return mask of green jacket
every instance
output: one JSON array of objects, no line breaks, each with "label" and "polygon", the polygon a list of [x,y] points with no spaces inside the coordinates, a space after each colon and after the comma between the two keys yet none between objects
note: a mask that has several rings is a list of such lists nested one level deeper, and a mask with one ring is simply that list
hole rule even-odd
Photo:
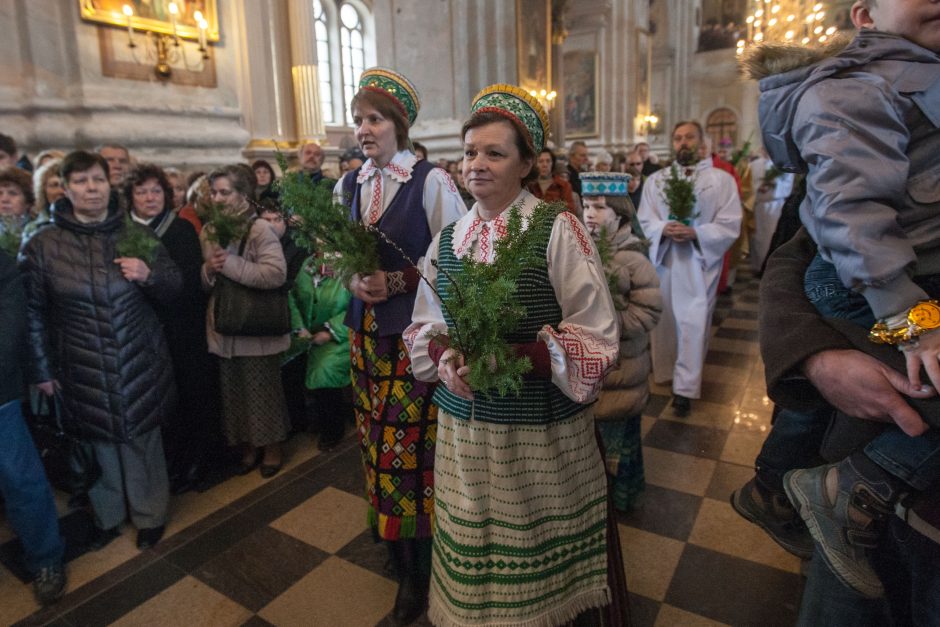
[{"label": "green jacket", "polygon": [[[320,266],[316,257],[310,257],[304,264],[289,294],[292,327],[295,331],[304,328],[314,335],[320,331],[329,330],[332,340],[320,346],[305,341],[301,352],[307,351],[307,372],[305,382],[308,389],[338,388],[350,385],[350,355],[349,330],[343,323],[351,295],[337,279],[319,274]],[[290,353],[296,352],[298,341],[296,337]],[[313,275],[305,269],[309,266],[313,271]]]}]

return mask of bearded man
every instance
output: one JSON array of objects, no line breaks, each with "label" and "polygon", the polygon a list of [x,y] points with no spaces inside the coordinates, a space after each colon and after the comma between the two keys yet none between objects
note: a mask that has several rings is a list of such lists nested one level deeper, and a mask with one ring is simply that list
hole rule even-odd
[{"label": "bearded man", "polygon": [[[645,183],[638,214],[644,232],[651,242],[650,258],[656,267],[663,295],[664,309],[660,323],[651,334],[654,379],[658,384],[672,381],[673,411],[679,417],[689,416],[692,400],[701,396],[701,375],[707,348],[711,317],[715,306],[723,256],[739,235],[742,209],[735,181],[731,175],[714,167],[710,158],[702,159],[699,153],[705,134],[699,122],[688,121],[676,124],[672,136],[675,163],[652,174]],[[692,183],[695,197],[690,216],[679,219],[668,204],[666,191],[667,182],[671,176]]]}]

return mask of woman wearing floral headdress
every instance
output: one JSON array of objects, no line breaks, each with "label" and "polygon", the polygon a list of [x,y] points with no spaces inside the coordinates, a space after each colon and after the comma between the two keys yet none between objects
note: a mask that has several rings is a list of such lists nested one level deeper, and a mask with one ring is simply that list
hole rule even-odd
[{"label": "woman wearing floral headdress", "polygon": [[533,626],[621,624],[622,618],[614,609],[619,587],[608,575],[622,574],[622,563],[608,569],[607,485],[589,406],[598,394],[604,375],[617,361],[619,331],[601,260],[590,237],[574,215],[564,210],[549,221],[539,220],[535,240],[544,252],[547,266],[525,268],[516,284],[516,297],[527,313],[511,336],[505,337],[519,355],[529,356],[533,367],[524,380],[520,394],[501,397],[470,388],[464,356],[448,346],[447,334],[452,322],[442,306],[466,256],[483,263],[495,263],[495,241],[507,234],[509,209],[516,206],[527,226],[540,201],[524,188],[548,129],[547,114],[524,90],[508,85],[493,85],[474,99],[471,118],[463,125],[463,174],[476,203],[466,217],[444,228],[428,250],[423,271],[430,283],[419,287],[412,324],[404,333],[417,379],[440,383],[433,399],[440,406],[435,474],[437,502],[429,617],[438,626],[489,624]]},{"label": "woman wearing floral headdress", "polygon": [[415,380],[401,334],[410,322],[419,277],[413,263],[423,256],[434,235],[466,213],[465,205],[447,173],[425,161],[417,161],[407,133],[420,110],[416,89],[404,76],[380,67],[364,71],[351,104],[356,138],[367,160],[361,167],[347,173],[336,185],[335,191],[350,206],[352,218],[376,227],[411,259],[407,260],[387,242],[379,240],[380,272],[354,277],[349,286],[353,297],[344,323],[354,331],[351,341],[352,375],[356,421],[361,444],[369,506],[369,522],[377,537],[387,542],[400,582],[393,616],[400,622],[411,622],[424,611],[430,574],[430,546],[434,508],[434,462],[437,408],[430,402],[435,385]]}]

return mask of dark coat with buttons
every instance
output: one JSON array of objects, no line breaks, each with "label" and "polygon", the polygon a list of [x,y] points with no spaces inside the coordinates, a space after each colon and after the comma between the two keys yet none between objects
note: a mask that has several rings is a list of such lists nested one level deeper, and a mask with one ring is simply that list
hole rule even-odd
[{"label": "dark coat with buttons", "polygon": [[125,442],[156,428],[174,407],[175,397],[171,360],[161,327],[151,302],[171,302],[182,288],[181,274],[161,244],[149,264],[151,276],[143,283],[127,281],[115,261],[117,244],[125,229],[124,215],[113,201],[104,221],[92,224],[78,222],[67,197],[55,202],[52,225],[38,232],[21,251],[20,265],[26,276],[31,382],[58,381],[64,427],[86,439]]}]

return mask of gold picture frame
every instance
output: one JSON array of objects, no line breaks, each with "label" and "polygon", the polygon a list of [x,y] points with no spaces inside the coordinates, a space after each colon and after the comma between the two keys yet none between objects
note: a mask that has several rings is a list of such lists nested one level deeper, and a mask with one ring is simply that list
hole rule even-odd
[{"label": "gold picture frame", "polygon": [[551,90],[551,16],[551,0],[516,0],[517,63],[518,85],[529,91]]},{"label": "gold picture frame", "polygon": [[565,117],[566,138],[580,138],[595,137],[599,135],[598,91],[598,55],[596,51],[588,50],[573,50],[565,52],[563,56],[564,90],[563,113]]},{"label": "gold picture frame", "polygon": [[[79,0],[81,18],[85,21],[124,28],[128,28],[128,18],[132,28],[139,32],[150,32],[198,41],[201,35],[194,14],[199,11],[208,24],[206,31],[206,39],[211,42],[218,42],[220,38],[217,4],[217,0],[174,0],[179,10],[175,28],[169,12],[170,0]],[[129,5],[134,12],[129,19],[123,11],[125,5]]]}]

